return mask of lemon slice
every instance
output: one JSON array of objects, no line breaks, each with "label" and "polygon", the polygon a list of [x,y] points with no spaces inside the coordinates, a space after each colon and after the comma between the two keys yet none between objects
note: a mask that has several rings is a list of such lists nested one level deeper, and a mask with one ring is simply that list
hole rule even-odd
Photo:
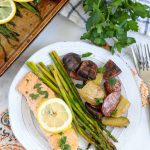
[{"label": "lemon slice", "polygon": [[71,112],[69,108],[64,101],[58,98],[55,98],[47,100],[40,105],[37,112],[37,119],[41,127],[46,131],[52,133],[58,133],[64,131],[70,127],[71,125],[72,120],[72,116]]},{"label": "lemon slice", "polygon": [[34,0],[15,0],[13,1],[20,2],[30,2]]},{"label": "lemon slice", "polygon": [[12,1],[14,0],[0,0],[0,24],[3,24],[8,22],[15,16],[16,10],[16,6],[14,2]]}]

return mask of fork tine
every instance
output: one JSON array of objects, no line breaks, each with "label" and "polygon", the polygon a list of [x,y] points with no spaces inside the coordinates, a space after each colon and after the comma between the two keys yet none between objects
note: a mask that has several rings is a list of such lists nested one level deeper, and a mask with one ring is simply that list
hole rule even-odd
[{"label": "fork tine", "polygon": [[141,52],[142,62],[141,63],[143,68],[142,68],[144,71],[146,63],[145,60],[143,47],[140,43],[140,47],[141,51],[139,52]]},{"label": "fork tine", "polygon": [[135,52],[135,48],[131,48],[132,53],[134,61],[135,66],[138,73],[139,73],[140,69],[139,67],[138,58],[136,57],[138,57]]},{"label": "fork tine", "polygon": [[149,59],[148,59],[150,63],[150,50],[148,43],[147,45],[148,57]]},{"label": "fork tine", "polygon": [[136,45],[136,54],[138,58],[139,71],[140,70],[142,69],[142,57],[139,49],[139,45]]},{"label": "fork tine", "polygon": [[146,57],[145,61],[146,65],[146,69],[148,70],[149,66],[149,58],[148,51],[149,51],[146,45],[144,44],[145,55]]}]

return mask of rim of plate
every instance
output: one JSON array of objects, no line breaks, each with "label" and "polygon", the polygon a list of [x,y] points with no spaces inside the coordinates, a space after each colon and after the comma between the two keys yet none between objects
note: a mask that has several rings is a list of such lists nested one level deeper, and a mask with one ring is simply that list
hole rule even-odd
[{"label": "rim of plate", "polygon": [[[60,57],[61,56],[68,52],[72,52],[72,51],[81,54],[89,51],[93,53],[93,57],[101,61],[105,62],[109,59],[111,59],[121,68],[122,72],[125,72],[125,74],[123,73],[119,75],[119,77],[122,83],[125,88],[125,92],[127,93],[126,97],[130,100],[131,98],[131,105],[128,112],[131,122],[128,128],[121,130],[123,129],[114,128],[112,132],[118,139],[119,141],[116,145],[118,149],[122,149],[123,148],[126,141],[129,140],[128,132],[132,132],[133,133],[136,129],[141,118],[141,99],[139,91],[134,79],[134,78],[130,70],[126,64],[116,55],[111,55],[111,53],[100,47],[84,42],[76,41],[78,42],[59,42],[52,44],[49,45],[41,49],[32,55],[27,61],[32,61],[32,60],[36,63],[40,61],[40,59],[44,59],[44,63],[48,64],[51,60],[49,56],[50,51],[55,50],[59,53]],[[22,101],[22,97],[20,93],[15,89],[17,84],[28,71],[30,71],[25,64],[20,68],[20,69],[13,80],[13,81],[10,87],[9,94],[8,99],[9,97],[9,111],[10,121],[13,132],[14,133],[16,137],[25,148],[29,150],[45,150],[45,146],[43,146],[38,143],[33,143],[34,140],[28,132],[23,121],[22,114],[21,115],[22,110],[22,106],[21,105]],[[131,113],[135,113],[134,110],[137,110],[136,115],[131,115]],[[131,138],[133,134],[129,137]],[[134,90],[134,92],[130,91]],[[45,144],[47,143],[43,143],[43,145]],[[132,84],[132,89],[131,87]]]}]

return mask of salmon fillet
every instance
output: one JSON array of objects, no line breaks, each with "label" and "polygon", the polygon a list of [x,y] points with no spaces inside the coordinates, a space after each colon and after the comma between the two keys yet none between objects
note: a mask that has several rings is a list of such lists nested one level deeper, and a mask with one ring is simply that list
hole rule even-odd
[{"label": "salmon fillet", "polygon": [[[34,87],[40,85],[42,91],[47,91],[48,93],[47,98],[55,98],[56,96],[54,92],[41,81],[38,78],[38,77],[31,72],[28,72],[20,82],[17,87],[17,90],[24,96],[25,96],[27,102],[30,108],[34,114],[35,118],[37,115],[37,109],[41,102],[42,104],[43,100],[44,102],[43,95],[36,95],[37,92],[35,91],[38,90]],[[67,138],[67,142],[65,142],[71,146],[71,150],[77,150],[78,146],[78,139],[77,135],[72,127],[71,128],[67,130],[61,134],[52,134],[48,133],[42,129],[41,129],[43,133],[47,139],[51,148],[54,150],[61,150],[60,146],[59,148],[59,143],[58,143],[61,138],[61,137],[66,136]],[[34,96],[33,94],[34,92]]]}]

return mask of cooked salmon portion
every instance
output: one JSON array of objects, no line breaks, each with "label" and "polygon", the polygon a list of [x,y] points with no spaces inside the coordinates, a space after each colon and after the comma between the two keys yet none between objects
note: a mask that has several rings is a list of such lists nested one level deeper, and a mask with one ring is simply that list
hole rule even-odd
[{"label": "cooked salmon portion", "polygon": [[[34,114],[35,118],[37,115],[37,109],[40,104],[41,103],[47,98],[55,98],[56,96],[54,92],[41,81],[38,78],[38,77],[31,72],[28,72],[20,82],[17,87],[17,90],[24,96],[25,96],[27,102],[30,108]],[[71,150],[77,150],[78,146],[78,138],[76,133],[72,127],[71,128],[67,130],[61,134],[52,134],[48,133],[42,129],[43,133],[47,139],[49,143],[51,148],[54,150],[61,150],[60,146],[59,145],[59,139],[60,141],[61,137],[66,136],[67,138],[67,145],[68,143],[71,147]],[[40,91],[38,92],[36,91],[40,89]]]}]

